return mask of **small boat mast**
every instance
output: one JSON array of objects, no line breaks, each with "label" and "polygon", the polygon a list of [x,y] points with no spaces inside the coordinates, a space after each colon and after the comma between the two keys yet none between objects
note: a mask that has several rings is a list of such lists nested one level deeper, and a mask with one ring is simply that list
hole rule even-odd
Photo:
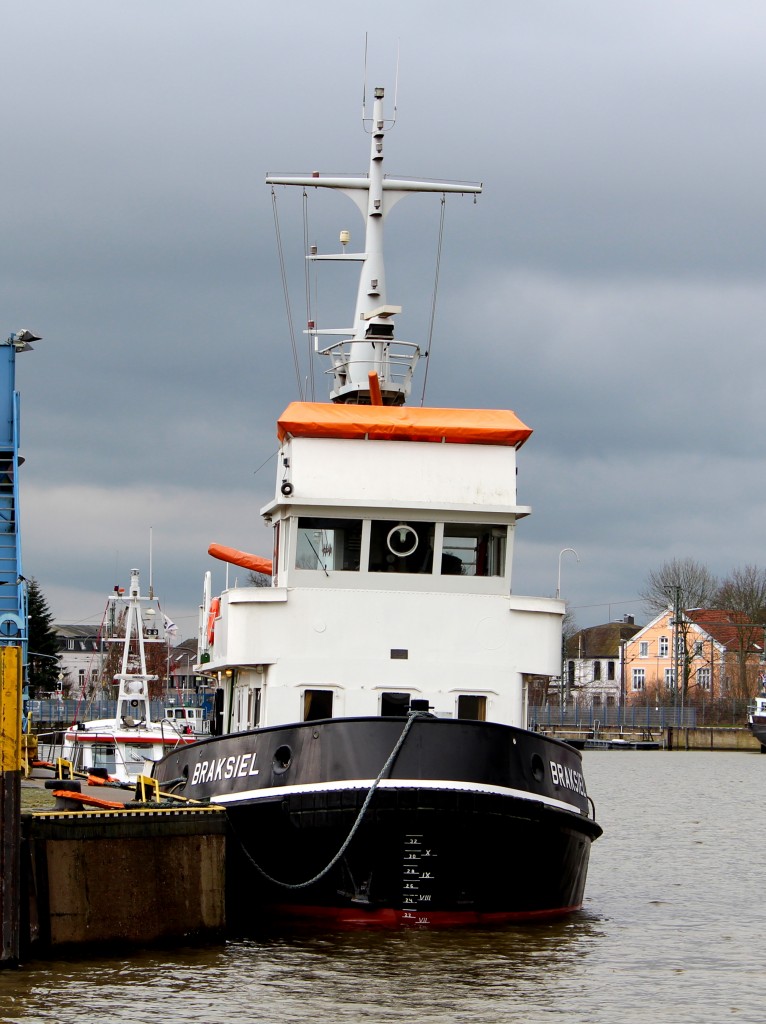
[{"label": "small boat mast", "polygon": [[[341,253],[319,255],[313,245],[306,257],[312,261],[332,260],[362,262],[352,328],[318,329],[313,321],[309,321],[307,333],[312,336],[316,351],[331,358],[333,385],[330,395],[332,401],[338,403],[403,405],[410,392],[412,377],[420,355],[419,345],[394,338],[394,318],[402,309],[387,302],[383,247],[385,218],[398,201],[413,192],[476,194],[482,191],[481,183],[417,180],[388,178],[383,172],[383,141],[388,128],[384,116],[384,89],[378,86],[374,92],[369,173],[366,177],[340,176],[322,177],[317,171],[310,176],[267,175],[266,184],[339,189],[355,202],[365,220],[365,252],[346,253],[350,235],[346,230],[340,233]],[[319,337],[330,335],[343,339],[320,349]]]},{"label": "small boat mast", "polygon": [[[129,592],[126,599],[119,592],[109,597],[115,611],[117,602],[125,599],[127,606],[125,617],[121,672],[113,676],[120,686],[117,701],[118,717],[122,716],[126,725],[151,723],[150,683],[157,680],[158,676],[147,673],[143,618],[141,610],[141,602],[152,599],[140,597],[139,570],[133,569],[131,573]],[[136,636],[139,666],[138,672],[130,672],[131,640]],[[113,623],[117,624],[117,616],[113,614],[109,617]],[[129,709],[130,713],[126,718],[124,709]],[[159,636],[159,628],[153,631]],[[115,637],[107,639],[119,639]]]}]

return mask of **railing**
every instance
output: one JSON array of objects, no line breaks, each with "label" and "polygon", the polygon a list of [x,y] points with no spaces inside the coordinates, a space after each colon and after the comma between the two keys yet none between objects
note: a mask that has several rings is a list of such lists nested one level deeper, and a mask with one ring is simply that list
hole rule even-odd
[{"label": "railing", "polygon": [[529,728],[566,727],[592,730],[596,727],[621,727],[629,729],[680,727],[731,726],[744,727],[747,723],[748,700],[726,697],[715,700],[698,699],[682,708],[680,704],[662,705],[584,706],[554,704],[529,707],[528,720]]},{"label": "railing", "polygon": [[[60,727],[72,724],[75,720],[88,721],[99,719],[114,719],[117,713],[117,700],[95,700],[87,702],[70,699],[62,700],[50,699],[48,700],[29,700],[27,708],[27,715],[29,723],[29,731],[39,732],[41,728]],[[160,721],[165,715],[165,708],[179,705],[172,705],[170,700],[152,700],[150,704],[151,716],[154,721]],[[186,706],[203,708],[206,719],[212,715],[212,698],[195,697],[184,701]]]},{"label": "railing", "polygon": [[621,727],[631,729],[655,728],[660,729],[670,726],[696,727],[697,723],[697,709],[693,707],[681,707],[633,706],[611,706],[591,707],[548,705],[530,707],[528,718],[529,728],[542,729],[553,727],[562,727],[592,730],[601,727]]}]

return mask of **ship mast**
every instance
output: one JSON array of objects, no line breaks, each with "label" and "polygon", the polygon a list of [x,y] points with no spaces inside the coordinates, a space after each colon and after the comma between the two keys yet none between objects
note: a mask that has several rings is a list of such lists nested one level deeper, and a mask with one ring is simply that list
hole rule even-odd
[{"label": "ship mast", "polygon": [[[332,188],[343,192],[356,203],[365,221],[365,250],[357,253],[318,254],[313,247],[307,258],[313,261],[330,260],[361,262],[361,268],[353,324],[350,328],[319,329],[310,321],[307,332],[313,337],[316,350],[330,357],[333,385],[330,395],[333,402],[364,404],[375,402],[375,384],[379,384],[380,400],[386,405],[402,405],[410,392],[412,376],[420,355],[419,345],[395,338],[394,316],[402,309],[387,302],[383,245],[385,219],[399,199],[413,192],[476,194],[482,191],[482,184],[472,183],[387,178],[383,173],[384,139],[387,129],[383,108],[384,88],[377,87],[374,92],[369,172],[366,177],[341,176],[323,177],[317,172],[309,176],[267,175],[266,184]],[[319,336],[340,336],[340,340],[320,349]],[[340,238],[344,248],[348,241],[347,233],[343,232]]]}]

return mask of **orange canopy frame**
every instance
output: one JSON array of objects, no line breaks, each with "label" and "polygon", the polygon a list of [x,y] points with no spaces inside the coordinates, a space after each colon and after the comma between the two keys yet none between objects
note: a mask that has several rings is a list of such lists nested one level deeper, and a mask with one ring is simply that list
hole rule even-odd
[{"label": "orange canopy frame", "polygon": [[511,410],[440,409],[436,408],[295,402],[289,405],[278,421],[278,436],[281,442],[289,435],[297,437],[420,441],[513,446],[519,448],[533,432]]},{"label": "orange canopy frame", "polygon": [[220,560],[233,564],[267,575],[272,575],[272,560],[215,543],[211,543],[208,549],[210,555]]}]

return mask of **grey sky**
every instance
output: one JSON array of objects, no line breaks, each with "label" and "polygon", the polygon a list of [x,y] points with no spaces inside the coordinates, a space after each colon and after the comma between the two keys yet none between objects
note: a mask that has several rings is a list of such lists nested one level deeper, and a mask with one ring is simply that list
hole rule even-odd
[{"label": "grey sky", "polygon": [[[107,593],[136,566],[147,576],[149,528],[154,530],[154,586],[184,635],[193,635],[204,570],[222,587],[224,568],[205,554],[211,540],[268,555],[270,540],[257,512],[273,490],[275,441],[274,420],[296,391],[279,280],[267,171],[364,171],[368,142],[360,123],[364,34],[370,32],[368,85],[394,86],[397,40],[401,46],[398,123],[387,139],[388,172],[484,181],[484,196],[449,200],[428,404],[510,407],[536,431],[520,454],[519,497],[535,511],[518,530],[515,592],[553,594],[561,548],[578,550],[562,560],[562,591],[582,626],[641,609],[637,595],[649,569],[672,557],[693,556],[721,575],[738,565],[760,562],[766,488],[761,463],[766,211],[766,6],[754,0],[622,3],[617,0],[372,4],[174,0],[6,0],[1,18],[6,68],[2,98],[3,159],[0,163],[0,306],[5,332],[27,325],[46,338],[16,368],[22,399],[22,521],[25,573],[37,577],[59,621],[99,621]],[[427,329],[438,223],[438,198],[414,197],[395,209],[388,228],[388,300],[402,304],[401,336],[421,341]],[[300,194],[281,190],[279,200],[297,329],[305,320]],[[320,195],[310,200],[312,242],[334,248],[340,227],[361,240],[361,220],[347,199]],[[320,313],[326,326],[344,326],[352,313],[356,282],[331,273],[321,282]]]}]

